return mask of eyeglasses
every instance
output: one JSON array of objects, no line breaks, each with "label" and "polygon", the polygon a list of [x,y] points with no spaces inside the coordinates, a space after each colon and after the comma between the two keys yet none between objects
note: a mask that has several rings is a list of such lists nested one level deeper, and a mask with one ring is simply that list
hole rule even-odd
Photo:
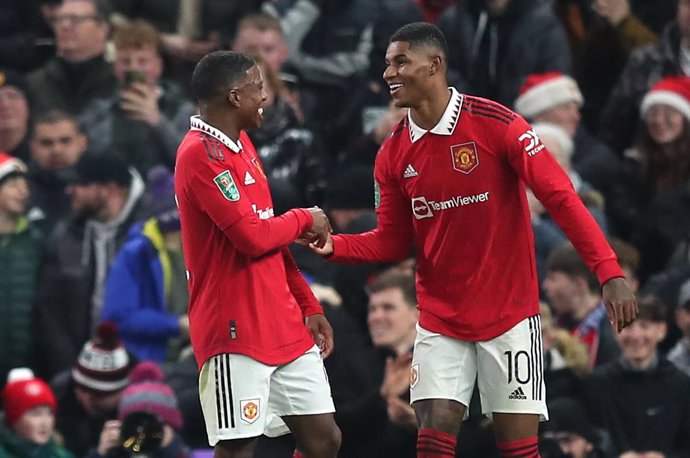
[{"label": "eyeglasses", "polygon": [[59,15],[52,18],[51,23],[54,27],[61,25],[63,22],[71,25],[74,24],[80,24],[88,20],[100,20],[99,16],[93,15],[79,15],[73,14],[71,15]]}]

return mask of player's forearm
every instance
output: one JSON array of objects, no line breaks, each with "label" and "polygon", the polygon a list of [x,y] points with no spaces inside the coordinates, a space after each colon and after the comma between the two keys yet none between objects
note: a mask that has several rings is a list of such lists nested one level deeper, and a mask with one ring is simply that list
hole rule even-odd
[{"label": "player's forearm", "polygon": [[299,209],[293,209],[280,216],[266,219],[261,219],[255,214],[245,216],[224,231],[226,235],[240,252],[249,257],[254,258],[288,245],[296,240],[300,235],[311,227],[313,220],[312,216],[307,210]]},{"label": "player's forearm", "polygon": [[386,234],[379,230],[374,230],[366,233],[354,235],[338,235],[333,237],[334,247],[334,254],[328,259],[335,262],[348,263],[371,262],[398,262],[404,260],[410,253],[412,246],[412,242],[411,237],[401,234],[394,233]]},{"label": "player's forearm", "polygon": [[286,274],[288,286],[301,310],[304,317],[320,313],[323,313],[323,308],[314,295],[294,260],[288,248],[286,246],[282,251],[285,264]]}]

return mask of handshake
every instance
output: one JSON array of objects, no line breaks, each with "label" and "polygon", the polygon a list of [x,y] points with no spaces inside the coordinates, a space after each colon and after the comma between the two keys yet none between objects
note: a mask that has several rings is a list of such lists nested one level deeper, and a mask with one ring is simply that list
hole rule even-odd
[{"label": "handshake", "polygon": [[296,242],[301,245],[309,247],[314,252],[323,256],[331,255],[333,251],[333,244],[331,234],[333,231],[329,220],[324,211],[317,206],[306,209],[311,213],[313,220],[311,228],[300,235]]}]

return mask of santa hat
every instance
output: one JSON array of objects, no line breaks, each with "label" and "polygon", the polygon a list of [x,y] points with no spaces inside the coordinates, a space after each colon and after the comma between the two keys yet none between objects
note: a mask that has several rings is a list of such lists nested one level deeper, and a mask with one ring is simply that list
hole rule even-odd
[{"label": "santa hat", "polygon": [[583,102],[583,97],[577,84],[574,79],[564,74],[557,72],[549,72],[541,74],[533,74],[528,76],[519,91],[519,96],[515,102],[515,110],[526,118],[532,118],[552,108],[567,102],[576,102],[580,107]]},{"label": "santa hat", "polygon": [[2,392],[2,398],[5,411],[7,424],[12,428],[25,412],[33,408],[45,405],[50,407],[52,412],[55,413],[57,406],[55,395],[47,383],[42,380],[35,377],[31,369],[25,368],[16,368],[9,371],[7,383]]},{"label": "santa hat", "polygon": [[182,417],[175,394],[171,388],[164,380],[164,375],[159,366],[152,362],[141,362],[133,369],[130,377],[131,383],[124,391],[121,398],[118,411],[118,418],[123,422],[128,415],[139,412],[145,412],[156,416],[160,420],[178,431],[182,428]]},{"label": "santa hat", "polygon": [[534,130],[541,139],[545,137],[549,138],[557,142],[565,156],[569,159],[571,158],[574,151],[574,142],[565,130],[558,125],[550,123],[534,123],[532,126]]},{"label": "santa hat", "polygon": [[77,385],[92,391],[107,393],[119,391],[129,385],[129,373],[131,368],[129,356],[122,343],[118,339],[116,326],[112,323],[104,322],[97,329],[95,337],[86,343],[80,353],[76,364],[72,370],[72,378]]},{"label": "santa hat", "polygon": [[0,185],[4,180],[20,175],[25,175],[27,172],[27,167],[21,160],[17,158],[4,153],[0,152]]},{"label": "santa hat", "polygon": [[684,76],[671,76],[661,80],[654,85],[652,87],[643,98],[640,108],[640,112],[643,117],[652,106],[659,104],[667,105],[679,111],[686,119],[690,120],[690,77]]}]

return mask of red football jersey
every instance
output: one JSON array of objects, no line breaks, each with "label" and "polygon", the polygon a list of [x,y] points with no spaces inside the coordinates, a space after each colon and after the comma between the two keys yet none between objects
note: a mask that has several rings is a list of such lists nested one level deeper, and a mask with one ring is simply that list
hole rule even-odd
[{"label": "red football jersey", "polygon": [[504,333],[525,318],[540,313],[533,236],[525,189],[528,185],[570,239],[589,267],[602,283],[613,277],[623,276],[614,253],[596,223],[575,192],[568,177],[524,119],[498,103],[461,94],[451,88],[451,99],[443,117],[433,129],[426,131],[415,125],[407,115],[380,148],[375,167],[378,228],[365,234],[335,236],[332,260],[344,262],[403,259],[415,244],[417,251],[417,286],[421,326],[428,330],[466,340],[487,340]]},{"label": "red football jersey", "polygon": [[323,312],[291,258],[287,246],[312,225],[311,213],[302,209],[292,210],[275,218],[268,183],[255,150],[248,136],[243,131],[238,143],[197,117],[193,117],[191,129],[183,140],[178,150],[175,173],[175,188],[182,228],[183,249],[187,268],[190,295],[189,312],[191,341],[199,367],[212,356],[222,353],[237,353],[246,355],[266,364],[277,365],[292,361],[313,346],[314,342],[304,324],[304,316]]}]

